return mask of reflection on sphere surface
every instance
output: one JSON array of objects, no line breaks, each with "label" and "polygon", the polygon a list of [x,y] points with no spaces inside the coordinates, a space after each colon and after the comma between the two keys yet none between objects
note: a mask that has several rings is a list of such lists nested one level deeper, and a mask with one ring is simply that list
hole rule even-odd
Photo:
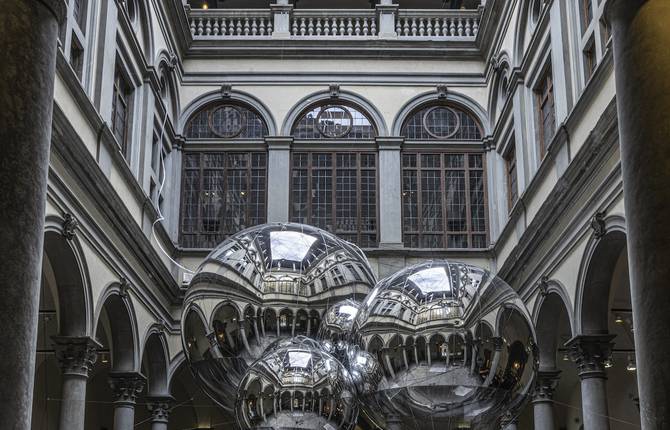
[{"label": "reflection on sphere surface", "polygon": [[[375,358],[384,373],[375,387],[368,387],[360,397],[361,404],[367,415],[381,428],[396,427],[410,429],[495,428],[501,416],[508,411],[515,413],[526,401],[535,376],[537,358],[533,325],[524,304],[512,288],[486,270],[470,265],[442,260],[427,262],[408,267],[379,282],[364,301],[353,327],[353,354],[360,349]],[[367,380],[376,380],[368,374]]]},{"label": "reflection on sphere surface", "polygon": [[193,277],[184,301],[182,340],[185,352],[198,384],[215,401],[231,413],[233,409],[236,390],[249,366],[261,357],[273,343],[299,336],[315,339],[323,316],[329,307],[345,299],[363,300],[376,281],[366,257],[358,247],[318,228],[295,223],[273,223],[253,227],[238,233],[225,240],[207,256]]}]

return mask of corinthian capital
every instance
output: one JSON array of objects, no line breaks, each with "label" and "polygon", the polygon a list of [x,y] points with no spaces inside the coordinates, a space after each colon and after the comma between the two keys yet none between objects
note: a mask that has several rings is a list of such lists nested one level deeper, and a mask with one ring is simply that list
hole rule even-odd
[{"label": "corinthian capital", "polygon": [[62,371],[64,375],[77,375],[87,377],[96,361],[97,352],[102,346],[94,339],[87,337],[53,336],[52,339],[55,344],[56,356],[61,366]]},{"label": "corinthian capital", "polygon": [[112,389],[115,403],[123,403],[134,404],[138,395],[143,391],[147,379],[141,374],[137,372],[109,372],[109,384]]},{"label": "corinthian capital", "polygon": [[616,335],[602,334],[604,335],[580,335],[573,338],[566,343],[570,351],[571,358],[577,365],[580,378],[585,379],[593,377],[600,378],[606,378],[605,362],[609,357],[614,344],[612,341]]}]

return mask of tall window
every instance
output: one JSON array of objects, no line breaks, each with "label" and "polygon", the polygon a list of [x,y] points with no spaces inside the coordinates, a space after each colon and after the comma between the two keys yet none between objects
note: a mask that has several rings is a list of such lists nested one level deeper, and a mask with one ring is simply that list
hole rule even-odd
[{"label": "tall window", "polygon": [[551,71],[551,66],[550,64],[537,86],[535,92],[537,100],[538,134],[540,149],[540,154],[543,159],[546,154],[547,149],[553,138],[555,131],[555,110],[553,88],[553,81]]},{"label": "tall window", "polygon": [[68,0],[67,5],[68,11],[67,18],[61,25],[59,31],[59,38],[62,44],[64,54],[79,80],[83,82],[86,60],[87,32],[88,4],[88,0]]},{"label": "tall window", "polygon": [[293,154],[292,161],[291,206],[291,221],[313,225],[334,233],[346,240],[356,243],[362,247],[373,247],[377,245],[377,175],[376,154],[364,152],[298,152]]},{"label": "tall window", "polygon": [[[263,138],[267,133],[267,126],[259,114],[251,107],[232,101],[220,101],[208,105],[196,112],[188,122],[185,129],[186,147],[183,161],[182,190],[181,245],[187,248],[213,248],[228,236],[248,227],[266,222],[267,158]],[[244,144],[244,150],[238,149]]]},{"label": "tall window", "polygon": [[507,178],[507,184],[508,206],[510,212],[518,198],[518,184],[515,148],[515,144],[512,144],[505,154],[504,159],[505,159]]},{"label": "tall window", "polygon": [[425,153],[404,153],[402,158],[403,240],[406,247],[419,248],[487,248],[485,185],[483,155],[475,153]]},{"label": "tall window", "polygon": [[598,64],[604,55],[608,41],[610,37],[609,26],[606,20],[604,11],[607,2],[603,0],[598,1],[592,0],[579,0],[575,2],[577,19],[580,24],[580,30],[577,36],[577,43],[581,52],[583,76],[583,81],[585,85],[593,75]]},{"label": "tall window", "polygon": [[[481,136],[480,127],[472,115],[461,109],[447,105],[429,105],[418,109],[408,117],[402,128],[402,135],[406,137],[405,148],[402,155],[402,195],[403,241],[406,248],[487,248],[487,213],[483,154],[479,152]],[[471,150],[464,149],[470,146]]]},{"label": "tall window", "polygon": [[116,138],[121,150],[125,157],[128,157],[129,143],[129,119],[131,88],[128,84],[119,66],[117,66],[114,78],[112,109],[112,131]]},{"label": "tall window", "polygon": [[261,152],[220,152],[204,153],[184,153],[182,205],[181,242],[185,248],[213,248],[228,236],[248,227],[266,222],[266,154]]},{"label": "tall window", "polygon": [[[305,110],[294,124],[292,133],[297,143],[318,140],[318,144],[310,144],[310,150],[298,150],[292,156],[290,207],[290,221],[309,224],[322,228],[362,247],[376,247],[378,243],[377,204],[377,156],[375,151],[365,150],[366,146],[372,149],[377,132],[369,116],[357,107],[346,103],[331,103],[312,106]],[[351,140],[356,140],[361,149],[351,149]],[[346,144],[347,149],[337,149]]]}]

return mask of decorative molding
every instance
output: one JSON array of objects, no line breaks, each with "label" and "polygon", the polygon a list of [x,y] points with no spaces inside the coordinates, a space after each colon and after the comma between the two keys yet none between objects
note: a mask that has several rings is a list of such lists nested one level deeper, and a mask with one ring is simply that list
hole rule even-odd
[{"label": "decorative molding", "polygon": [[538,288],[542,297],[546,297],[548,293],[549,284],[549,280],[547,275],[543,275],[538,282]]},{"label": "decorative molding", "polygon": [[329,87],[330,98],[333,99],[338,99],[340,96],[340,85],[338,84],[330,84]]},{"label": "decorative molding", "polygon": [[115,403],[130,405],[134,405],[139,394],[143,391],[146,384],[146,377],[137,372],[110,372],[108,380],[110,387],[111,387]]},{"label": "decorative molding", "polygon": [[222,84],[220,90],[221,97],[225,99],[230,99],[232,96],[232,85],[230,84]]},{"label": "decorative molding", "polygon": [[174,402],[174,398],[170,396],[151,396],[146,398],[147,405],[147,409],[151,412],[152,416],[150,422],[155,423],[168,423],[169,415],[171,411],[171,407]]},{"label": "decorative molding", "polygon": [[607,231],[606,226],[605,219],[605,215],[606,215],[604,211],[599,211],[591,218],[590,226],[594,233],[595,238],[599,239],[605,235]]},{"label": "decorative molding", "polygon": [[119,296],[122,298],[126,299],[128,296],[128,292],[131,286],[131,285],[130,281],[126,278],[122,276],[119,282]]},{"label": "decorative molding", "polygon": [[63,216],[62,229],[62,235],[68,240],[73,240],[76,235],[77,230],[79,225],[78,221],[73,214],[69,213],[65,213]]},{"label": "decorative molding", "polygon": [[70,375],[88,377],[97,359],[97,351],[101,349],[102,345],[94,339],[89,337],[52,336],[54,344],[56,355],[62,370],[63,375]]},{"label": "decorative molding", "polygon": [[443,84],[439,84],[436,88],[439,100],[446,100],[449,94],[449,90],[447,85]]},{"label": "decorative molding", "polygon": [[602,335],[578,335],[569,340],[565,345],[569,350],[570,356],[577,366],[579,375],[581,379],[596,378],[606,378],[605,361],[609,359],[614,344],[612,341],[616,335],[604,334]]}]

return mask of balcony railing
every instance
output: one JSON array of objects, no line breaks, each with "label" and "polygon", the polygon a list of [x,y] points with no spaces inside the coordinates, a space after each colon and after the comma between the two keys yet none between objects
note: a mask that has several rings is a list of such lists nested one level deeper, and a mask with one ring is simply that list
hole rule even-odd
[{"label": "balcony railing", "polygon": [[406,9],[394,10],[390,12],[369,9],[305,9],[274,11],[270,9],[187,9],[190,30],[194,40],[285,38],[294,39],[302,39],[317,38],[321,39],[342,38],[419,40],[474,40],[479,32],[481,10]]}]

